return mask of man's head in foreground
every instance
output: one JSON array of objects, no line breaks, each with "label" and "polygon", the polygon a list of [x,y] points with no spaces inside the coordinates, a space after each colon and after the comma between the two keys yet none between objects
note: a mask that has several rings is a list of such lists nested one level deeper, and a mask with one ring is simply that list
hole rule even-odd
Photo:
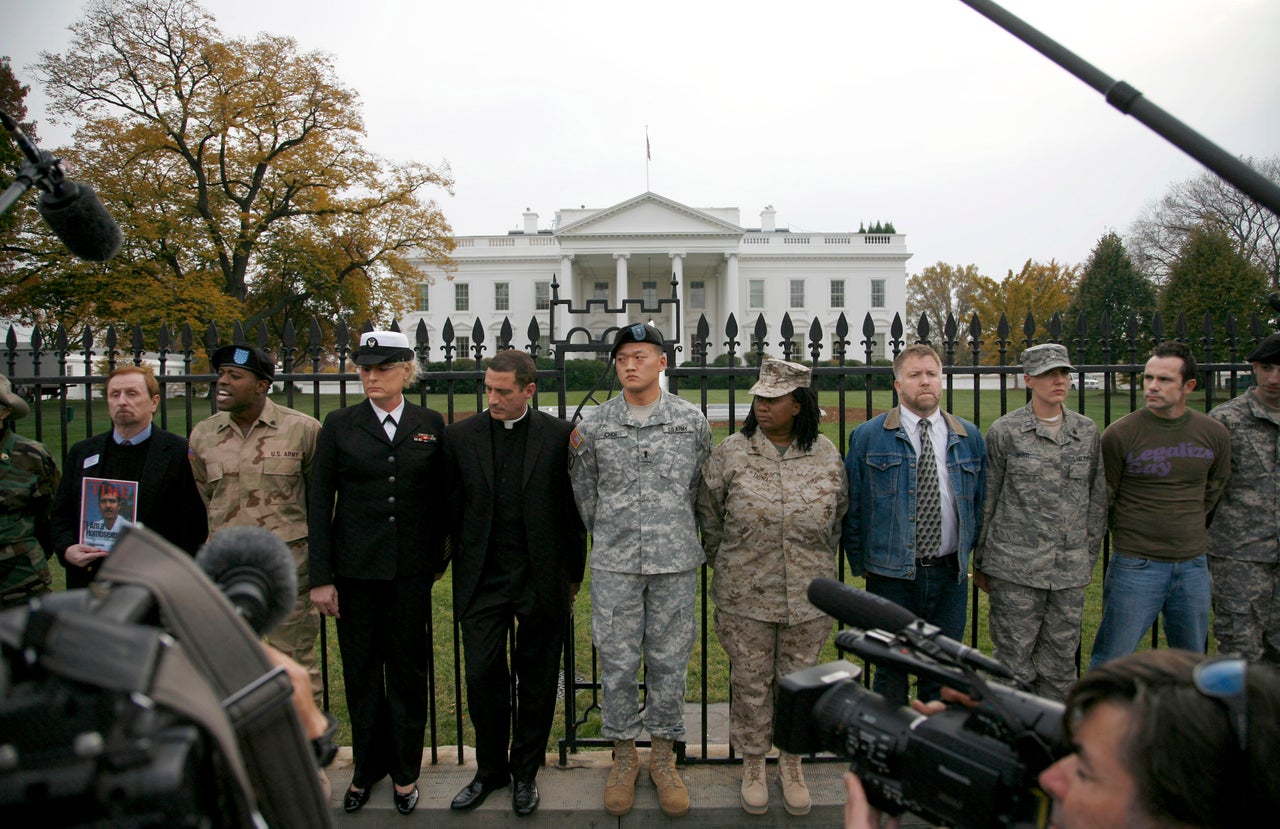
[{"label": "man's head in foreground", "polygon": [[1092,670],[1076,684],[1068,698],[1064,728],[1072,753],[1042,772],[1039,783],[1053,797],[1053,825],[1059,829],[1172,829],[1186,827],[1209,829],[1270,825],[1280,813],[1280,671],[1269,665],[1250,664],[1233,657],[1209,658],[1181,650],[1159,649],[1114,660]]}]

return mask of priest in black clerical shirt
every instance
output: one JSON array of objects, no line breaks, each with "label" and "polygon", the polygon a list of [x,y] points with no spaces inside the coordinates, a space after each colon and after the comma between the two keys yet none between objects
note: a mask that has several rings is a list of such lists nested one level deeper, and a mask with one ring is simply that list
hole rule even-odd
[{"label": "priest in black clerical shirt", "polygon": [[[451,802],[456,811],[479,806],[491,792],[514,782],[512,808],[521,817],[534,813],[540,801],[535,778],[545,759],[555,705],[564,635],[572,602],[582,578],[585,562],[585,537],[568,476],[569,423],[529,406],[536,389],[536,367],[530,355],[509,349],[492,358],[485,373],[488,411],[455,423],[446,429],[445,454],[449,479],[454,611],[460,622],[465,659],[468,709],[475,732],[477,775]],[[516,638],[511,660],[517,679],[517,699],[511,700],[506,644],[513,629]],[[517,714],[515,733],[511,732],[513,705]]]}]

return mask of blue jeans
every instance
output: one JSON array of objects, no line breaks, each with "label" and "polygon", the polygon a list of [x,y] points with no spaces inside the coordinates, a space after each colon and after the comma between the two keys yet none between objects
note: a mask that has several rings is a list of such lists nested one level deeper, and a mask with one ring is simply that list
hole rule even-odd
[{"label": "blue jeans", "polygon": [[[938,627],[942,635],[958,641],[963,639],[966,621],[968,581],[958,581],[956,568],[944,566],[925,568],[917,567],[915,580],[881,576],[868,572],[865,577],[867,591],[902,606],[927,622]],[[906,705],[908,696],[908,675],[894,669],[876,666],[872,689],[893,704]],[[923,701],[939,699],[940,687],[936,682],[920,679],[917,688],[917,698]]]},{"label": "blue jeans", "polygon": [[1163,617],[1165,635],[1170,647],[1204,653],[1209,629],[1211,582],[1205,554],[1180,562],[1162,562],[1140,557],[1117,554],[1111,560],[1105,574],[1102,619],[1094,643],[1090,661],[1090,669],[1110,659],[1132,654],[1159,615]]}]

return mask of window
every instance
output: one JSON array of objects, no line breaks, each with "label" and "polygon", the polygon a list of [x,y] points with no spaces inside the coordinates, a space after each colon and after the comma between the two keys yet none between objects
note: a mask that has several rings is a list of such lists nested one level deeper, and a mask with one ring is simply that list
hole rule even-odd
[{"label": "window", "polygon": [[593,295],[592,299],[608,302],[610,298],[610,286],[608,282],[600,281],[594,282]]},{"label": "window", "polygon": [[842,279],[833,279],[830,283],[830,304],[831,308],[841,308],[845,307],[845,281]]},{"label": "window", "polygon": [[885,308],[885,279],[871,279],[871,308]]},{"label": "window", "polygon": [[469,337],[463,336],[459,336],[455,338],[455,347],[454,359],[467,359],[471,357],[470,348],[470,341]]},{"label": "window", "polygon": [[417,310],[420,312],[430,312],[429,293],[429,285],[424,283],[417,286]]},{"label": "window", "polygon": [[548,310],[550,307],[550,282],[534,282],[535,294],[535,310]]},{"label": "window", "polygon": [[803,280],[790,280],[790,302],[789,307],[793,309],[803,308],[805,305],[805,284]]},{"label": "window", "polygon": [[689,302],[691,307],[697,309],[702,309],[706,307],[705,302],[705,281],[691,281],[689,284]]},{"label": "window", "polygon": [[641,294],[642,306],[647,309],[654,309],[657,305],[657,281],[643,281]]},{"label": "window", "polygon": [[764,309],[764,281],[759,279],[753,279],[748,281],[749,297],[749,308],[754,309]]},{"label": "window", "polygon": [[464,312],[469,311],[469,284],[455,284],[455,311],[460,312]]},{"label": "window", "polygon": [[510,311],[510,284],[506,282],[495,283],[495,311]]}]

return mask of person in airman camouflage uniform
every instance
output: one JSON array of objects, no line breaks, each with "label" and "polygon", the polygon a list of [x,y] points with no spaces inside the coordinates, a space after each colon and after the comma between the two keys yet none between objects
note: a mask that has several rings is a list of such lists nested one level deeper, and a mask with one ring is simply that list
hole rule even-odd
[{"label": "person in airman camouflage uniform", "polygon": [[1232,470],[1209,530],[1208,560],[1212,583],[1213,629],[1220,653],[1238,653],[1250,660],[1280,664],[1280,464],[1280,333],[1265,338],[1248,356],[1257,384],[1236,398],[1214,408],[1208,415],[1227,427],[1231,436]]},{"label": "person in airman camouflage uniform", "polygon": [[53,499],[61,476],[52,457],[43,444],[16,434],[11,427],[11,422],[30,413],[26,400],[14,393],[8,377],[0,375],[0,609],[23,605],[31,598],[49,592],[52,580],[47,559],[53,549],[49,518]]},{"label": "person in airman camouflage uniform", "polygon": [[1065,407],[1072,367],[1065,346],[1051,343],[1031,347],[1023,353],[1024,379],[1033,397],[1028,404],[997,419],[987,433],[988,470],[981,531],[974,555],[975,583],[990,596],[989,622],[995,658],[1005,664],[1037,694],[1063,701],[1076,679],[1076,655],[1079,648],[1085,588],[1089,584],[1106,529],[1107,495],[1099,429],[1092,420]]},{"label": "person in airman camouflage uniform", "polygon": [[[744,759],[741,794],[744,810],[753,815],[767,812],[768,790],[764,775],[765,757],[772,747],[774,700],[778,681],[789,673],[815,665],[832,628],[832,620],[807,600],[808,584],[816,577],[834,578],[843,519],[849,500],[848,482],[840,452],[819,430],[821,413],[808,366],[771,358],[762,363],[758,381],[748,392],[755,398],[741,430],[716,447],[705,465],[697,509],[708,563],[715,570],[711,591],[716,604],[715,632],[731,661],[730,741]],[[786,810],[793,815],[806,815],[812,806],[798,755],[779,752],[779,774]]]},{"label": "person in airman camouflage uniform", "polygon": [[315,649],[321,617],[309,597],[307,530],[307,493],[320,423],[308,415],[277,405],[267,397],[275,372],[274,360],[265,351],[246,344],[232,344],[216,349],[209,359],[218,376],[214,387],[218,412],[195,426],[189,438],[189,454],[196,483],[207,508],[210,535],[225,526],[257,526],[271,531],[288,544],[298,570],[298,595],[294,611],[269,638],[271,644],[305,667],[311,677],[313,694],[319,703],[322,688]]},{"label": "person in airman camouflage uniform", "polygon": [[711,430],[699,408],[660,387],[660,376],[667,362],[661,333],[653,325],[635,324],[620,330],[611,351],[623,393],[598,406],[570,435],[570,475],[579,511],[593,542],[590,554],[593,639],[602,665],[602,735],[614,741],[614,764],[603,795],[607,812],[618,817],[631,809],[639,766],[634,743],[642,730],[637,680],[643,658],[647,690],[642,725],[651,737],[650,776],[657,787],[661,809],[669,816],[684,815],[689,809],[689,795],[674,765],[673,743],[685,735],[683,707],[688,663],[695,639],[695,608],[699,567],[704,560],[694,507],[704,463],[711,450]]}]

